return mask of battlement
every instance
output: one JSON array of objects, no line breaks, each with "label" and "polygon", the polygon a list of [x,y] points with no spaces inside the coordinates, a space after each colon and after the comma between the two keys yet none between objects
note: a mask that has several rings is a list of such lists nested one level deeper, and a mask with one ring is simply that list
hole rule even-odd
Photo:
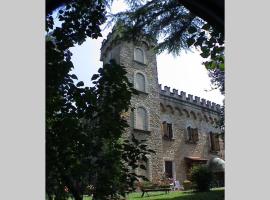
[{"label": "battlement", "polygon": [[171,92],[171,88],[167,86],[164,86],[164,89],[162,89],[162,85],[160,83],[159,86],[159,90],[160,94],[178,99],[185,102],[191,103],[198,106],[203,107],[214,110],[219,112],[221,107],[220,105],[202,98],[198,97],[199,96],[194,96],[190,94],[186,94],[186,92],[182,91],[178,92],[178,90],[174,89],[173,88]]},{"label": "battlement", "polygon": [[108,41],[112,40],[114,29],[113,31],[108,33],[107,38],[102,41],[101,49],[103,49]]},{"label": "battlement", "polygon": [[[118,30],[118,25],[116,24],[113,28],[111,32],[108,33],[107,38],[102,41],[101,50],[102,52],[106,51],[106,49],[112,44],[110,44],[112,41],[115,42],[118,40],[116,39],[121,39],[123,38],[123,34],[121,30]],[[153,47],[157,45],[157,40],[156,38],[152,38],[152,35],[150,38],[142,35],[140,35],[139,41],[144,42],[149,46],[147,47]],[[133,39],[135,39],[134,37]]]}]

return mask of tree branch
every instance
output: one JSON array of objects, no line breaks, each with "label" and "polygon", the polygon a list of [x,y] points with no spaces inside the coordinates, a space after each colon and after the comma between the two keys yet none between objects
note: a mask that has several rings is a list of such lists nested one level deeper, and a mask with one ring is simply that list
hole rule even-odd
[{"label": "tree branch", "polygon": [[188,9],[195,15],[199,16],[201,18],[206,21],[224,35],[224,0],[178,0],[179,3],[183,5]]}]

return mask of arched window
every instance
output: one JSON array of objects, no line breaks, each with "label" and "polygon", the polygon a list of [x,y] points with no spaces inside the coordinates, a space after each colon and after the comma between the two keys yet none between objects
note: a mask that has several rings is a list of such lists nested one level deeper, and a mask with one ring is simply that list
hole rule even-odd
[{"label": "arched window", "polygon": [[135,78],[135,88],[140,91],[146,92],[145,89],[145,79],[144,75],[140,73],[136,73]]},{"label": "arched window", "polygon": [[144,63],[144,54],[143,50],[139,48],[135,48],[134,53],[134,60],[135,60],[141,63]]},{"label": "arched window", "polygon": [[147,117],[147,113],[146,109],[142,107],[138,107],[137,109],[136,116],[136,128],[142,130],[146,130],[148,129],[147,120],[148,120]]}]

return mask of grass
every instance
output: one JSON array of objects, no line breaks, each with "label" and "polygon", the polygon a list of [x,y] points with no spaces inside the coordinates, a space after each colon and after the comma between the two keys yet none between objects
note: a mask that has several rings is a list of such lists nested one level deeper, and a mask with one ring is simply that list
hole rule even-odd
[{"label": "grass", "polygon": [[224,200],[224,188],[217,188],[219,189],[214,189],[208,192],[200,192],[184,191],[178,192],[180,191],[171,192],[167,194],[164,193],[166,192],[149,192],[149,198],[147,195],[142,198],[141,199],[141,194],[143,193],[133,193],[128,196],[128,200]]},{"label": "grass", "polygon": [[[149,192],[149,198],[145,193],[145,195],[142,199],[141,197],[142,193],[140,192],[132,193],[128,195],[128,200],[224,200],[224,188],[217,188],[212,190],[208,192],[203,192],[183,191],[176,191],[170,192],[167,194],[164,193],[166,192]],[[91,198],[86,196],[85,196],[83,200],[91,200]]]}]

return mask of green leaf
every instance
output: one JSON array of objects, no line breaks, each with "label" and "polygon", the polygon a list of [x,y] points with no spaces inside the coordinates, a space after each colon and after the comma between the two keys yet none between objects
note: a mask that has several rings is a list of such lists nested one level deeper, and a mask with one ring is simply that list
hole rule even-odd
[{"label": "green leaf", "polygon": [[77,76],[74,74],[73,74],[69,76],[73,79],[74,79],[78,80]]},{"label": "green leaf", "polygon": [[188,47],[189,47],[195,43],[195,39],[193,38],[189,38],[187,41]]},{"label": "green leaf", "polygon": [[224,71],[225,67],[224,63],[221,63],[219,66],[220,70]]},{"label": "green leaf", "polygon": [[204,58],[208,58],[209,56],[210,55],[204,52],[203,51],[200,55]]},{"label": "green leaf", "polygon": [[216,67],[216,63],[212,61],[208,62],[205,62],[205,65],[206,69],[211,70],[215,69]]},{"label": "green leaf", "polygon": [[207,30],[211,29],[210,28],[210,25],[207,23],[203,25],[202,28],[202,29]]},{"label": "green leaf", "polygon": [[77,87],[81,87],[85,85],[84,84],[83,81],[81,81],[76,84]]},{"label": "green leaf", "polygon": [[91,79],[92,81],[97,79],[99,76],[98,74],[94,74]]},{"label": "green leaf", "polygon": [[196,32],[197,32],[197,28],[196,28],[193,26],[191,26],[188,30],[189,33],[192,34]]},{"label": "green leaf", "polygon": [[201,47],[202,53],[200,55],[204,58],[205,58],[209,57],[210,53],[210,51],[207,47],[203,46],[205,47]]}]

